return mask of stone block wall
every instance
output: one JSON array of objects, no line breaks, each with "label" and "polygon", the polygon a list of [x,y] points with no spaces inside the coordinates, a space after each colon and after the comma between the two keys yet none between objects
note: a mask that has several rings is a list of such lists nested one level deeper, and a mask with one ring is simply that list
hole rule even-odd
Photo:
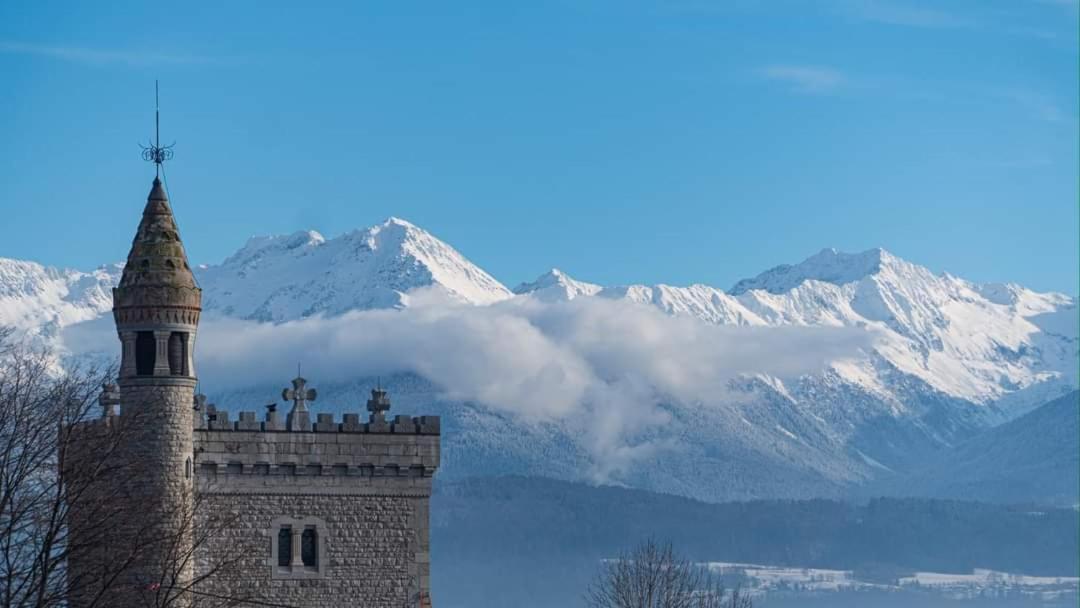
[{"label": "stone block wall", "polygon": [[[76,488],[68,516],[72,548],[67,562],[73,589],[72,606],[78,606],[98,592],[95,581],[112,580],[104,603],[116,606],[142,605],[157,596],[159,587],[183,588],[192,581],[191,547],[187,541],[192,530],[194,483],[191,405],[196,381],[186,378],[123,379],[121,385],[119,414],[78,424],[65,466],[69,488]],[[173,603],[181,607],[189,605],[186,596]]]},{"label": "stone block wall", "polygon": [[[196,589],[210,596],[248,597],[285,605],[319,608],[362,606],[371,608],[430,605],[429,503],[432,478],[439,464],[439,418],[398,416],[392,421],[361,422],[358,415],[348,413],[341,421],[321,413],[306,431],[286,431],[274,411],[259,421],[252,412],[242,412],[238,420],[230,422],[228,413],[217,409],[213,420],[195,422],[194,447],[199,527],[209,538],[197,548],[196,577],[205,576]],[[298,572],[278,567],[274,551],[281,520],[317,523],[320,560],[317,568]]]},{"label": "stone block wall", "polygon": [[[427,536],[427,498],[399,495],[365,496],[357,495],[238,494],[216,493],[205,496],[202,513],[236,513],[235,525],[227,525],[215,531],[207,544],[199,550],[196,565],[197,575],[217,566],[219,570],[198,583],[197,605],[219,605],[219,601],[211,596],[255,599],[269,603],[308,608],[338,608],[342,607],[391,608],[420,605],[419,593],[430,593]],[[277,565],[272,559],[272,543],[276,542],[274,522],[282,516],[307,520],[320,519],[320,541],[325,543],[320,556],[325,560],[316,576],[278,579],[272,574]],[[227,552],[241,548],[238,556]]]}]

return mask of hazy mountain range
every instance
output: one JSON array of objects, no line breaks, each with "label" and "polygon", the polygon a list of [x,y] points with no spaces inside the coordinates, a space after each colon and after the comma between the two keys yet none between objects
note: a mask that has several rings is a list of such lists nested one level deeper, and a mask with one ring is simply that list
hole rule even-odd
[{"label": "hazy mountain range", "polygon": [[[438,355],[445,346],[418,338],[394,338],[383,365],[355,364],[354,380],[326,378],[319,407],[356,410],[370,376],[384,375],[401,410],[445,415],[445,475],[450,479],[479,474],[537,474],[574,480],[590,478],[710,500],[767,497],[841,496],[854,488],[920,475],[919,492],[955,494],[959,486],[972,498],[1061,500],[1076,493],[1052,478],[1010,492],[984,486],[952,484],[956,477],[1009,463],[983,459],[978,465],[933,468],[947,455],[966,448],[964,463],[1000,445],[991,432],[1020,435],[1047,422],[1024,415],[1078,387],[1077,299],[1063,294],[1036,292],[1014,284],[979,284],[948,274],[939,275],[879,249],[852,254],[826,249],[799,263],[774,268],[725,289],[703,285],[595,285],[554,269],[511,290],[428,232],[393,217],[380,225],[327,239],[313,231],[252,239],[220,264],[197,267],[208,322],[243,323],[246,333],[270,324],[296,333],[307,323],[337,323],[325,335],[349,343],[349,324],[364,324],[355,341],[376,340],[387,324],[409,324],[454,341],[453,358],[468,356],[468,336],[483,335],[486,319],[499,319],[489,341],[539,333],[554,350],[530,377],[536,385],[510,393],[491,382],[472,392],[457,386],[438,361],[423,365],[393,365],[410,357],[404,342]],[[67,332],[96,324],[108,334],[107,314],[122,265],[108,265],[89,272],[45,267],[32,262],[0,258],[0,323],[64,346]],[[254,378],[213,391],[224,409],[256,409],[285,378]],[[547,369],[563,355],[580,359],[589,376],[565,406],[516,410],[515,403],[548,390],[556,404],[563,386],[574,386],[574,371]],[[835,337],[865,336],[841,356],[829,350],[814,369],[772,364],[772,360],[798,356]],[[525,341],[493,356],[493,375],[531,355],[536,350]],[[199,353],[220,367],[231,343],[213,342],[204,326]],[[427,303],[433,290],[455,302],[452,327]],[[598,339],[588,330],[621,314],[628,320]],[[1015,442],[1012,459],[1051,457]],[[1076,420],[1075,394],[1052,415]],[[643,402],[614,419],[605,415],[624,401]],[[597,467],[598,459],[625,457],[617,465]],[[706,382],[715,375],[720,391]]]}]

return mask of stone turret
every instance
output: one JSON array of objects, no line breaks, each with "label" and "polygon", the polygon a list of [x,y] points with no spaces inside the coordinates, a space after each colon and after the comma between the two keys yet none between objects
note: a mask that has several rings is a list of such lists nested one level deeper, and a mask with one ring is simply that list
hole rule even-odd
[{"label": "stone turret", "polygon": [[155,178],[118,287],[113,290],[113,312],[122,345],[121,379],[154,377],[194,378],[193,354],[194,340],[201,309],[201,292],[190,269],[169,202],[160,180]]},{"label": "stone turret", "polygon": [[[128,425],[122,455],[133,466],[123,493],[126,499],[142,506],[125,524],[130,534],[141,536],[127,542],[146,545],[147,551],[129,574],[132,588],[146,590],[162,578],[162,571],[173,571],[179,583],[192,577],[192,563],[182,555],[190,550],[180,543],[146,543],[147,537],[189,537],[175,532],[190,528],[194,500],[192,427],[196,380],[193,358],[194,341],[200,313],[201,293],[191,272],[173,213],[161,181],[155,178],[118,287],[113,290],[114,317],[122,347],[119,386],[120,423]],[[117,606],[137,601],[117,598]]]}]

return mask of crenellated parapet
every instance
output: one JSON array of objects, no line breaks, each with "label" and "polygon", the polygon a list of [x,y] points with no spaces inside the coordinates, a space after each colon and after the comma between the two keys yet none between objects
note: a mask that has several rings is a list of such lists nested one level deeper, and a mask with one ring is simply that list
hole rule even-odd
[{"label": "crenellated parapet", "polygon": [[[390,482],[399,480],[418,491],[428,483],[440,464],[439,439],[437,435],[352,434],[344,433],[300,433],[294,432],[272,433],[209,430],[197,433],[194,443],[198,476],[201,482],[216,484],[215,491],[236,491],[246,489],[288,493],[302,490],[305,484],[313,491],[330,488],[345,490],[348,486],[369,485],[374,478]],[[287,480],[283,477],[298,477],[308,481]]]},{"label": "crenellated parapet", "polygon": [[356,413],[345,413],[339,417],[329,413],[318,413],[315,420],[302,429],[289,429],[284,418],[277,411],[267,412],[260,421],[256,411],[241,411],[237,419],[232,419],[229,411],[215,407],[209,418],[196,415],[194,429],[198,431],[247,432],[293,432],[375,434],[399,434],[440,435],[440,416],[423,416],[413,417],[405,415],[398,415],[389,420],[366,421],[361,419],[361,415]]},{"label": "crenellated parapet", "polygon": [[320,412],[312,422],[306,405],[317,396],[303,378],[296,378],[282,396],[294,402],[292,411],[283,417],[275,404],[270,404],[261,419],[255,411],[240,411],[238,419],[232,419],[229,412],[209,403],[200,395],[195,398],[194,444],[197,476],[204,491],[219,493],[252,493],[389,495],[430,496],[430,480],[440,464],[440,420],[438,416],[384,416],[391,404],[386,391],[375,389],[368,404],[369,416],[364,420],[359,413],[346,413],[340,416]]}]

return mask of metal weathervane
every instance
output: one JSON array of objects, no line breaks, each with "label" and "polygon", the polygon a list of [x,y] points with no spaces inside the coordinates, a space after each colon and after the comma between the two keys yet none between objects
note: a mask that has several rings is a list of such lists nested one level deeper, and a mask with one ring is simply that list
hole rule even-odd
[{"label": "metal weathervane", "polygon": [[158,81],[155,80],[155,140],[148,146],[139,145],[142,149],[142,158],[146,161],[155,163],[157,177],[160,177],[161,167],[162,163],[173,158],[173,147],[175,143],[165,146],[160,146],[160,121],[158,87]]}]

